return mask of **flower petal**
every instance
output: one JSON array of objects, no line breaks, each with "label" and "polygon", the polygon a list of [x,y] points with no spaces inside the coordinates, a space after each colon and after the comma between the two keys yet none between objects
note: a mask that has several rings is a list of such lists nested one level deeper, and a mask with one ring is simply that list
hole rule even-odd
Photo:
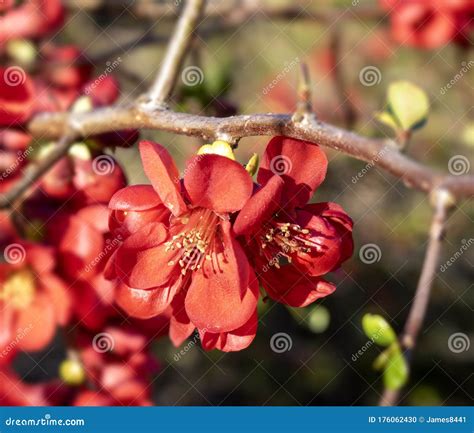
[{"label": "flower petal", "polygon": [[187,192],[193,205],[197,207],[201,207],[213,210],[219,213],[224,213],[237,211],[242,208],[251,195],[253,186],[251,177],[245,169],[238,163],[226,157],[214,154],[196,155],[189,161],[184,178],[184,185]]},{"label": "flower petal", "polygon": [[190,320],[186,312],[184,303],[185,293],[183,290],[177,293],[172,303],[172,314],[170,319],[169,336],[175,347],[179,346],[193,333],[195,326]]},{"label": "flower petal", "polygon": [[54,307],[48,295],[37,294],[32,302],[28,307],[18,311],[16,325],[16,329],[20,329],[24,330],[23,334],[23,338],[19,341],[18,346],[21,350],[30,351],[36,351],[42,349],[50,343],[54,336],[56,328],[56,315]]},{"label": "flower petal", "polygon": [[132,185],[119,190],[112,197],[109,203],[109,208],[114,210],[131,211],[129,210],[141,211],[150,209],[160,205],[162,202],[159,196],[151,185]]},{"label": "flower petal", "polygon": [[304,238],[318,246],[311,247],[311,251],[307,253],[301,251],[292,256],[295,265],[312,276],[320,276],[337,269],[340,265],[352,252],[352,240],[350,232],[336,222],[334,225],[332,219],[310,213],[305,210],[298,210],[296,222],[303,228],[307,229],[309,232]]},{"label": "flower petal", "polygon": [[248,321],[238,329],[224,333],[212,333],[204,331],[199,331],[202,347],[206,350],[217,349],[226,352],[240,351],[248,347],[254,339],[256,335],[258,320],[257,311],[255,311]]},{"label": "flower petal", "polygon": [[115,271],[117,276],[127,285],[134,288],[147,289],[162,286],[167,283],[170,276],[175,268],[167,264],[176,253],[173,251],[166,251],[166,247],[163,243],[166,239],[167,235],[167,231],[164,225],[160,223],[153,223],[146,226],[126,239],[124,243],[118,248],[115,258]]},{"label": "flower petal", "polygon": [[223,223],[223,241],[224,247],[223,251],[214,253],[212,259],[204,261],[202,271],[194,273],[185,301],[186,311],[191,321],[199,328],[206,331],[216,333],[231,331],[238,328],[247,322],[256,307],[258,296],[258,283],[250,268],[246,257],[241,247],[230,233],[230,225],[227,221],[227,225]]},{"label": "flower petal", "polygon": [[279,209],[282,190],[284,185],[283,179],[278,176],[273,176],[267,183],[250,198],[242,209],[238,214],[233,226],[236,236],[245,235],[259,230],[264,222],[270,219],[275,211]]},{"label": "flower petal", "polygon": [[185,212],[187,208],[180,192],[180,179],[179,172],[169,152],[162,146],[156,143],[149,141],[142,141],[139,146],[141,157],[145,172],[155,190],[166,207],[170,210],[173,215],[177,216]]},{"label": "flower petal", "polygon": [[124,285],[120,285],[116,294],[117,298],[116,300],[117,304],[131,316],[142,319],[147,319],[158,315],[164,312],[171,303],[181,283],[180,278],[171,286],[159,287],[145,290],[141,289],[132,288]]},{"label": "flower petal", "polygon": [[262,284],[270,298],[278,302],[294,307],[304,307],[323,297],[327,296],[335,291],[335,286],[321,278],[317,277],[310,277],[305,275],[290,264],[279,269],[273,268],[267,272],[260,275]]},{"label": "flower petal", "polygon": [[276,174],[281,176],[285,183],[281,201],[285,204],[288,209],[299,207],[307,203],[315,190],[322,182],[326,176],[327,164],[327,157],[317,144],[280,136],[272,139],[267,145],[258,175],[258,183],[265,184]]}]

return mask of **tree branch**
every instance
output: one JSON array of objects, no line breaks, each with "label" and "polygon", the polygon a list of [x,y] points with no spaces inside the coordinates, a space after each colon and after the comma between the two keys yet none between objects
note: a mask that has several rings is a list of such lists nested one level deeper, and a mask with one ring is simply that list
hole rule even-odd
[{"label": "tree branch", "polygon": [[293,120],[291,115],[267,114],[242,115],[225,118],[207,117],[158,109],[154,111],[143,110],[135,105],[126,107],[112,107],[81,114],[57,113],[43,114],[33,119],[29,126],[30,131],[35,135],[53,138],[61,137],[71,121],[84,137],[110,131],[131,128],[158,130],[183,135],[202,137],[207,140],[218,137],[232,141],[236,141],[242,137],[283,135],[316,143],[337,150],[378,167],[401,179],[409,187],[428,193],[437,188],[447,189],[457,199],[464,199],[474,196],[474,175],[452,176],[436,171],[413,160],[398,151],[390,140],[385,140],[368,138],[311,118],[306,118],[299,122]]},{"label": "tree branch", "polygon": [[[409,364],[411,360],[411,354],[416,345],[417,338],[425,318],[433,283],[438,266],[445,229],[446,222],[449,209],[454,205],[454,197],[446,190],[441,189],[432,192],[432,196],[434,208],[434,212],[431,225],[429,240],[422,269],[415,294],[405,326],[403,335],[401,339],[401,345],[405,352],[406,361]],[[389,406],[396,405],[399,399],[400,394],[400,390],[395,391],[386,389],[383,394],[379,404],[385,406]]]},{"label": "tree branch", "polygon": [[12,187],[9,191],[1,195],[0,196],[0,209],[4,209],[10,207],[14,207],[15,203],[29,188],[32,185],[58,161],[66,154],[71,146],[74,142],[77,134],[70,132],[64,134],[55,147],[42,159],[36,164],[29,165],[25,171],[22,178],[16,183]]},{"label": "tree branch", "polygon": [[149,96],[151,103],[155,105],[161,105],[171,96],[180,70],[193,38],[196,27],[204,9],[205,4],[205,0],[188,0],[181,16],[176,25],[170,41],[158,75],[155,82],[150,89]]}]

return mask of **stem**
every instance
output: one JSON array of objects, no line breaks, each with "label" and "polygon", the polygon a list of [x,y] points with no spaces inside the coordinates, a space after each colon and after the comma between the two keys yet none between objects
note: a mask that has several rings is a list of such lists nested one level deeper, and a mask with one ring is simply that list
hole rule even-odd
[{"label": "stem", "polygon": [[[444,190],[435,190],[432,195],[434,203],[434,212],[431,224],[429,239],[422,269],[411,308],[405,326],[403,335],[401,338],[401,344],[407,354],[411,354],[416,345],[418,336],[425,318],[433,284],[438,266],[448,213],[448,211],[454,204],[454,199],[450,193]],[[386,389],[381,398],[379,404],[383,406],[389,406],[396,405],[400,396],[400,390],[390,390]],[[410,356],[406,356],[407,363],[410,363]]]},{"label": "stem", "polygon": [[160,71],[149,93],[149,98],[153,104],[160,106],[171,96],[180,70],[193,39],[196,28],[205,6],[205,0],[188,0],[185,6],[182,14],[176,25],[165,55]]}]

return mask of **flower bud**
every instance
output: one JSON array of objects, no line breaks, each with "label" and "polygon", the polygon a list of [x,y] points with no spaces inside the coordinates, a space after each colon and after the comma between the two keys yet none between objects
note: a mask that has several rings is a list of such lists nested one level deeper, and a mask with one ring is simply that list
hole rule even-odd
[{"label": "flower bud", "polygon": [[219,155],[224,156],[230,159],[235,160],[234,152],[232,148],[228,142],[221,140],[217,140],[210,144],[206,144],[200,147],[197,153],[198,155],[209,154],[215,154]]},{"label": "flower bud", "polygon": [[84,383],[86,377],[85,370],[80,360],[74,357],[72,357],[63,361],[62,361],[59,367],[59,375],[62,381],[68,385],[73,386],[78,386]]},{"label": "flower bud", "polygon": [[362,326],[367,337],[371,339],[375,344],[386,347],[393,343],[397,340],[395,332],[385,319],[381,315],[365,314],[362,320]]}]

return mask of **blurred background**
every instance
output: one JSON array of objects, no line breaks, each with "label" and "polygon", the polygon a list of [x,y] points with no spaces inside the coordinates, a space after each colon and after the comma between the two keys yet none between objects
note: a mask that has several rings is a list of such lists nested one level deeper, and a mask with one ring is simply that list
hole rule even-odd
[{"label": "blurred background", "polygon": [[[427,124],[415,133],[405,152],[414,159],[447,173],[451,157],[462,156],[470,168],[474,160],[473,59],[472,44],[448,44],[427,50],[394,41],[389,14],[377,1],[263,1],[251,14],[232,0],[221,2],[211,2],[212,13],[203,18],[198,35],[170,105],[176,109],[199,114],[220,116],[257,113],[295,111],[299,66],[306,61],[310,71],[314,110],[319,119],[375,138],[393,134],[374,120],[374,113],[384,108],[387,87],[393,80],[409,80],[424,89],[432,103]],[[355,251],[351,260],[327,278],[338,285],[335,294],[310,307],[293,311],[270,301],[261,304],[259,330],[255,342],[247,349],[239,353],[203,352],[196,336],[176,350],[165,337],[156,343],[155,351],[163,366],[154,381],[154,399],[158,405],[376,405],[383,388],[380,375],[371,368],[380,348],[369,344],[361,328],[361,317],[368,312],[382,314],[401,333],[414,293],[425,250],[431,214],[428,198],[385,172],[327,148],[329,162],[328,177],[312,200],[340,203],[354,220]],[[405,405],[470,405],[474,399],[474,347],[456,354],[448,348],[448,337],[462,331],[473,342],[474,280],[473,202],[462,202],[450,216],[441,265],[456,255],[455,263],[438,273],[426,320],[415,351],[410,382],[402,394]],[[171,33],[181,2],[89,0],[70,0],[65,2],[71,11],[66,24],[54,39],[79,45],[101,75],[109,66],[122,85],[122,103],[137,96],[149,87],[160,64],[165,44]],[[141,135],[167,146],[183,170],[185,161],[204,143],[198,139],[145,130]],[[125,167],[130,184],[146,182],[136,148],[118,149],[115,156]],[[254,152],[261,153],[269,137],[250,137],[240,141],[236,156],[244,164]],[[29,372],[31,382],[43,378],[45,372],[32,364],[43,357],[40,353],[17,364],[17,369]],[[290,337],[291,347],[280,354],[271,349],[271,337],[282,331]],[[55,372],[63,354],[50,355],[40,364]],[[360,249],[370,244],[376,257],[365,261]],[[275,12],[290,5],[301,12],[281,16]]]}]

